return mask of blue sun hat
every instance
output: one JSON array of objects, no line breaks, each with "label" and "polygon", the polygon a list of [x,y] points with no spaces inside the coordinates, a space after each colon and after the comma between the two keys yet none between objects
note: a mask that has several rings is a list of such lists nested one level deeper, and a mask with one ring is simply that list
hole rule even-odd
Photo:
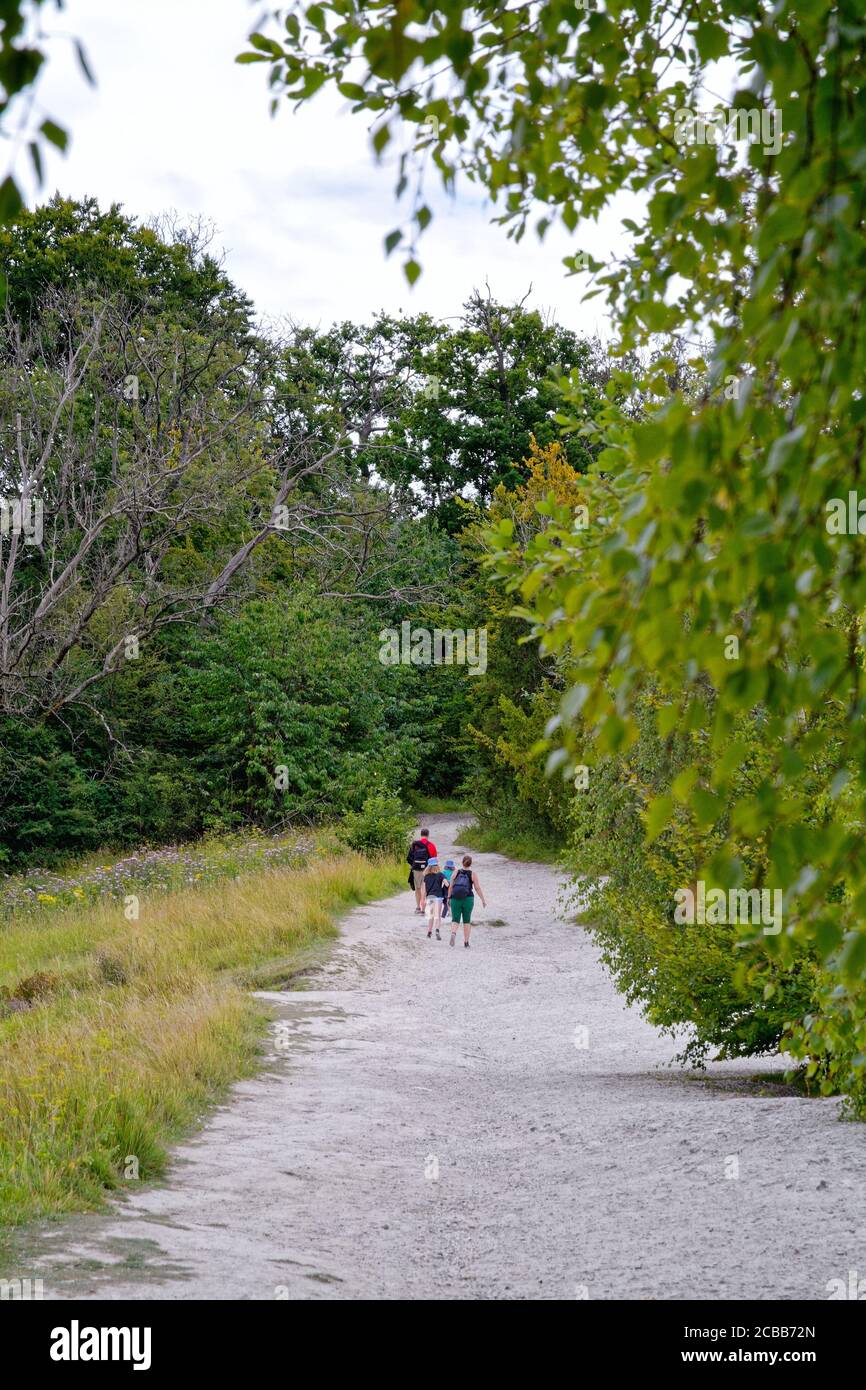
[{"label": "blue sun hat", "polygon": [[428,860],[428,867],[438,867],[438,859],[435,857],[433,857]]},{"label": "blue sun hat", "polygon": [[445,868],[455,868],[455,861],[450,858],[445,861]]}]

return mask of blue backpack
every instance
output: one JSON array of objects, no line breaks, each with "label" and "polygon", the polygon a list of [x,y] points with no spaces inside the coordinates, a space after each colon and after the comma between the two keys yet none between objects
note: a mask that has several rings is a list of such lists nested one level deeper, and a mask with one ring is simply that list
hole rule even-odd
[{"label": "blue backpack", "polygon": [[461,900],[473,895],[472,873],[471,869],[462,868],[455,873],[452,883],[450,894],[451,898]]}]

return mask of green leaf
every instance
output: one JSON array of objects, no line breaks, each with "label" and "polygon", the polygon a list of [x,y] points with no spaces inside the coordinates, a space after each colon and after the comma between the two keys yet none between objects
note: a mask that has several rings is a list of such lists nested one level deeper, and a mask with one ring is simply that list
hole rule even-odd
[{"label": "green leaf", "polygon": [[702,62],[706,63],[722,57],[727,54],[729,46],[729,35],[721,25],[701,21],[696,27],[694,36],[699,55]]},{"label": "green leaf", "polygon": [[465,65],[471,54],[473,46],[473,35],[465,30],[452,34],[445,42],[445,52],[458,71]]},{"label": "green leaf", "polygon": [[681,717],[679,708],[673,704],[668,704],[660,707],[657,712],[656,718],[659,735],[662,739],[667,738],[679,722]]},{"label": "green leaf", "polygon": [[43,183],[43,167],[40,149],[37,142],[33,141],[28,143],[28,148],[36,177],[39,185]]},{"label": "green leaf", "polygon": [[849,980],[861,980],[866,974],[866,931],[854,931],[847,935],[842,949],[839,956],[839,965],[843,977]]},{"label": "green leaf", "polygon": [[65,151],[68,144],[68,133],[51,119],[46,119],[41,123],[40,130],[47,140],[60,150]]},{"label": "green leaf", "polygon": [[693,765],[684,769],[674,780],[671,788],[673,797],[679,802],[686,802],[698,775],[698,769]]},{"label": "green leaf", "polygon": [[702,787],[695,787],[691,793],[690,802],[700,825],[707,827],[713,825],[718,818],[722,808],[722,804],[720,798]]},{"label": "green leaf", "polygon": [[674,802],[670,795],[662,795],[654,798],[649,805],[644,817],[646,837],[649,842],[654,841],[665,828],[669,822],[673,811]]},{"label": "green leaf", "polygon": [[551,777],[555,770],[568,762],[568,753],[566,749],[562,748],[556,748],[550,752],[547,758],[545,768],[545,774],[548,778]]},{"label": "green leaf", "polygon": [[794,450],[805,434],[805,427],[800,425],[776,439],[770,449],[765,470],[768,476],[777,473],[783,469]]},{"label": "green leaf", "polygon": [[390,126],[386,123],[379,126],[374,132],[372,138],[372,142],[374,150],[377,155],[381,155],[391,138]]},{"label": "green leaf", "polygon": [[281,44],[275,40],[258,32],[251,33],[248,40],[254,48],[273,57],[280,58],[284,56],[284,50]]},{"label": "green leaf", "polygon": [[79,66],[87,82],[92,86],[96,87],[96,78],[90,66],[86,51],[80,40],[74,39],[74,48]]},{"label": "green leaf", "polygon": [[18,187],[13,178],[9,174],[0,186],[0,225],[7,224],[15,218],[23,206],[23,202]]}]

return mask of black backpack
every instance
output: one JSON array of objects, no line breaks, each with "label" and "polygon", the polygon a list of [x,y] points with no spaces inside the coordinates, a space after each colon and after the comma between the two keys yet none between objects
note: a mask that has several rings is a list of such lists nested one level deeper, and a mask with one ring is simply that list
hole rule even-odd
[{"label": "black backpack", "polygon": [[424,841],[417,840],[412,843],[409,853],[409,861],[413,870],[421,870],[426,868],[430,855],[428,847]]},{"label": "black backpack", "polygon": [[473,895],[472,872],[470,869],[462,868],[455,875],[451,886],[450,897],[459,900],[461,900]]}]

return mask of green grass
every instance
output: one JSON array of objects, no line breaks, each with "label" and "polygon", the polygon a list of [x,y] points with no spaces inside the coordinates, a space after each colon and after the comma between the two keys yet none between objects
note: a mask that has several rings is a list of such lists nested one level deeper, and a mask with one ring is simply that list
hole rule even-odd
[{"label": "green grass", "polygon": [[507,829],[500,831],[474,823],[459,828],[456,835],[456,842],[479,852],[494,852],[516,860],[556,864],[560,862],[562,850],[554,843],[528,831],[523,832]]},{"label": "green grass", "polygon": [[409,796],[410,806],[415,815],[428,815],[460,813],[469,814],[465,799],[428,796],[419,793]]},{"label": "green grass", "polygon": [[164,1171],[169,1143],[198,1123],[231,1083],[255,1069],[267,1016],[247,987],[284,983],[337,933],[336,919],[353,905],[388,895],[404,885],[405,869],[392,861],[374,862],[350,852],[331,853],[322,848],[303,867],[261,867],[241,877],[141,895],[139,920],[126,920],[122,903],[107,901],[64,910],[15,914],[0,932],[0,1225],[96,1207],[134,1165],[140,1180],[156,1178]]}]

